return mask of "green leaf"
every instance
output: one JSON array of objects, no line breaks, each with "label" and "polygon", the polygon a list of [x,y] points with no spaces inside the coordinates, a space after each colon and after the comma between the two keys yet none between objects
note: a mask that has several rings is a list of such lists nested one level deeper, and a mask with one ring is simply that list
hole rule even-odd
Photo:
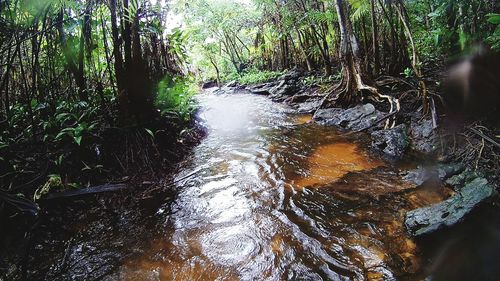
[{"label": "green leaf", "polygon": [[55,138],[56,140],[60,140],[64,135],[70,135],[66,132],[61,131],[61,132],[57,134]]},{"label": "green leaf", "polygon": [[492,23],[493,24],[500,24],[500,14],[491,13],[486,15],[487,17],[488,22]]},{"label": "green leaf", "polygon": [[80,146],[81,144],[82,138],[81,134],[80,136],[74,136],[74,140],[76,144]]},{"label": "green leaf", "polygon": [[144,128],[145,131],[154,138],[154,134],[150,129],[146,128]]}]

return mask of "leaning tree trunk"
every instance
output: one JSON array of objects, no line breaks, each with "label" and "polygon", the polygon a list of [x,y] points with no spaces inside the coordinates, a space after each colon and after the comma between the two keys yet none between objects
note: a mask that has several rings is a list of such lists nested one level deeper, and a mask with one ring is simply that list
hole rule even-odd
[{"label": "leaning tree trunk", "polygon": [[389,102],[391,114],[395,109],[399,111],[399,104],[397,100],[385,95],[381,95],[375,87],[371,86],[366,83],[368,79],[366,74],[361,66],[361,62],[358,41],[354,33],[348,12],[348,5],[341,0],[335,0],[335,5],[337,13],[340,31],[340,58],[342,69],[342,79],[335,89],[325,97],[320,108],[324,107],[330,100],[330,96],[335,93],[336,97],[334,100],[335,105],[349,106],[360,102],[367,98],[377,101],[381,99],[385,99]]}]

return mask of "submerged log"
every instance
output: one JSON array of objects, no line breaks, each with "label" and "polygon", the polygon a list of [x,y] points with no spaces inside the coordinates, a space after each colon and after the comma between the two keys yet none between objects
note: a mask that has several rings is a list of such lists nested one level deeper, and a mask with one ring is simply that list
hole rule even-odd
[{"label": "submerged log", "polygon": [[495,194],[495,188],[491,185],[489,185],[486,179],[478,177],[468,183],[457,193],[445,201],[425,207],[410,211],[406,214],[405,225],[408,230],[412,235],[417,236],[424,234],[430,233],[444,226],[451,226],[458,222],[478,204]]}]

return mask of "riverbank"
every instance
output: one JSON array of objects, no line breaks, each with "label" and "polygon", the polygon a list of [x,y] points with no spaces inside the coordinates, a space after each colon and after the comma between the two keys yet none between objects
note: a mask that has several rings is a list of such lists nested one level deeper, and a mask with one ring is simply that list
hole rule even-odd
[{"label": "riverbank", "polygon": [[[50,274],[66,268],[71,259],[78,259],[79,255],[89,256],[93,254],[81,244],[81,252],[69,253],[68,247],[73,246],[80,237],[98,237],[102,255],[97,255],[89,262],[106,263],[103,267],[91,272],[86,270],[85,276],[94,280],[125,258],[119,254],[132,244],[140,242],[148,234],[148,228],[144,225],[161,205],[170,202],[174,195],[172,177],[177,166],[205,136],[206,132],[194,113],[189,121],[176,116],[166,117],[164,116],[142,127],[132,128],[99,128],[95,135],[85,136],[86,142],[79,146],[68,143],[65,149],[72,158],[64,159],[66,166],[58,171],[69,176],[63,179],[46,181],[46,170],[40,170],[40,175],[33,180],[28,180],[24,190],[25,196],[31,199],[35,190],[38,197],[34,204],[29,201],[13,200],[11,204],[3,204],[0,214],[0,222],[2,229],[0,236],[0,276],[6,280],[42,280],[50,278]],[[44,160],[37,156],[44,153],[34,152],[45,148],[32,144],[32,166],[42,165]],[[101,165],[102,169],[76,170],[73,161],[82,162],[89,166]],[[51,277],[61,280],[72,279],[79,272],[75,269],[69,277],[63,274]],[[68,186],[68,181],[76,181],[81,183],[72,187]],[[109,233],[102,227],[112,227],[116,230]],[[92,265],[81,263],[81,270]],[[61,267],[49,272],[51,266]],[[123,241],[122,245],[116,245],[115,241]],[[106,249],[116,254],[106,254]],[[54,260],[59,260],[59,264],[55,265]],[[58,150],[48,153],[60,153]]]},{"label": "riverbank", "polygon": [[[404,179],[419,189],[433,183],[447,186],[451,192],[443,199],[407,212],[405,216],[405,228],[411,235],[426,240],[447,240],[442,237],[456,237],[452,229],[467,229],[469,225],[480,225],[477,219],[479,210],[496,210],[500,200],[498,196],[499,180],[496,172],[499,168],[498,148],[494,139],[498,128],[487,121],[472,120],[464,123],[454,123],[447,118],[441,105],[434,118],[424,115],[422,107],[413,99],[403,98],[404,94],[392,94],[400,99],[402,111],[395,113],[389,112],[387,105],[376,103],[372,101],[348,109],[338,108],[317,109],[323,102],[325,88],[320,85],[305,85],[304,80],[310,75],[296,71],[291,71],[276,79],[257,85],[240,85],[234,82],[228,84],[220,89],[218,93],[227,93],[236,90],[269,97],[273,101],[286,104],[300,114],[304,113],[313,114],[313,121],[319,124],[336,127],[348,134],[363,134],[371,139],[371,149],[388,161],[396,163],[409,159],[421,163],[418,167],[404,171]],[[482,225],[473,237],[488,237],[489,230]],[[440,277],[451,276],[453,270],[448,266],[445,273],[437,273]],[[437,253],[445,256],[457,249],[456,244],[453,249]],[[485,254],[484,247],[480,246],[478,252]],[[469,269],[481,273],[482,269]],[[493,254],[492,262],[498,261]],[[482,224],[489,223],[482,218]],[[443,248],[443,243],[436,248]],[[492,242],[491,237],[485,239]]]},{"label": "riverbank", "polygon": [[[421,162],[406,155],[400,160],[382,157],[384,151],[379,151],[365,132],[355,133],[313,122],[311,114],[300,114],[291,107],[235,87],[225,93],[202,93],[197,98],[201,103],[200,121],[207,130],[207,137],[176,167],[174,177],[167,177],[158,184],[147,183],[138,187],[69,201],[54,199],[51,208],[42,214],[26,245],[21,245],[26,252],[25,258],[9,264],[9,279],[58,280],[94,280],[197,279],[284,279],[288,278],[339,279],[421,280],[428,276],[427,265],[440,245],[439,236],[429,235],[416,239],[407,230],[404,224],[406,212],[444,201],[455,192],[448,186],[428,181],[421,185],[405,179],[407,172]],[[471,214],[481,218],[485,213],[475,208]],[[449,168],[442,173],[446,175],[456,170]],[[371,112],[372,106],[365,106],[364,111]]]}]

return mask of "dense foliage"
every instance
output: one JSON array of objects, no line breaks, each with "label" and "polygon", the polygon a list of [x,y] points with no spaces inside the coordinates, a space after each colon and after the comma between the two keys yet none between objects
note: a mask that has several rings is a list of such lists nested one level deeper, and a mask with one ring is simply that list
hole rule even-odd
[{"label": "dense foliage", "polygon": [[[126,147],[134,142],[140,148],[142,142],[153,144],[158,132],[168,132],[169,140],[175,143],[177,135],[184,130],[176,123],[189,121],[192,110],[191,96],[198,91],[194,82],[212,80],[219,82],[236,80],[243,84],[264,82],[282,74],[285,70],[297,67],[311,72],[303,84],[339,82],[337,87],[330,89],[326,96],[337,95],[336,101],[348,106],[365,98],[388,101],[392,110],[399,110],[398,97],[380,94],[374,82],[380,76],[407,79],[408,93],[422,101],[425,113],[434,102],[431,90],[439,83],[428,77],[447,62],[455,59],[480,42],[500,51],[500,3],[495,0],[423,0],[419,1],[385,0],[155,0],[8,0],[0,2],[0,170],[0,183],[3,189],[32,195],[34,190],[22,191],[29,186],[42,186],[51,175],[67,186],[75,182],[85,184],[112,170],[115,164],[125,171],[131,168],[126,162],[138,162],[136,158],[112,149],[132,150]],[[132,127],[140,132],[130,139],[124,132]],[[181,24],[177,26],[170,20],[181,16]],[[143,162],[152,164],[148,156],[142,156]],[[168,122],[177,129],[164,129]],[[117,141],[110,150],[106,143]]]},{"label": "dense foliage", "polygon": [[[235,73],[244,73],[246,69],[280,71],[298,66],[309,71],[322,69],[327,76],[334,74],[334,70],[339,63],[340,39],[339,21],[334,1],[316,0],[294,0],[280,1],[270,0],[236,1],[196,0],[198,1],[177,1],[176,8],[184,14],[185,22],[184,28],[189,35],[189,50],[193,55],[194,68],[203,79],[214,79],[231,80]],[[382,1],[378,0],[350,0],[341,2],[348,14],[358,41],[364,69],[374,77],[382,74],[406,77],[417,76],[422,66],[431,62],[442,63],[467,51],[476,43],[486,43],[498,50],[499,44],[498,14],[500,7],[499,1],[463,0],[458,1],[440,0],[405,1],[401,0]]]},{"label": "dense foliage", "polygon": [[179,129],[172,129],[172,125],[189,119],[192,107],[190,100],[193,91],[186,91],[186,82],[184,38],[177,30],[166,30],[169,7],[167,1],[131,0],[45,0],[41,1],[21,0],[0,1],[0,116],[0,184],[2,189],[17,193],[33,194],[32,186],[41,186],[48,178],[60,178],[64,186],[81,186],[95,181],[114,170],[127,170],[127,161],[140,162],[118,149],[125,149],[132,141],[141,138],[143,142],[152,144],[146,137],[154,133],[154,129],[171,129],[171,136],[174,142]]}]

